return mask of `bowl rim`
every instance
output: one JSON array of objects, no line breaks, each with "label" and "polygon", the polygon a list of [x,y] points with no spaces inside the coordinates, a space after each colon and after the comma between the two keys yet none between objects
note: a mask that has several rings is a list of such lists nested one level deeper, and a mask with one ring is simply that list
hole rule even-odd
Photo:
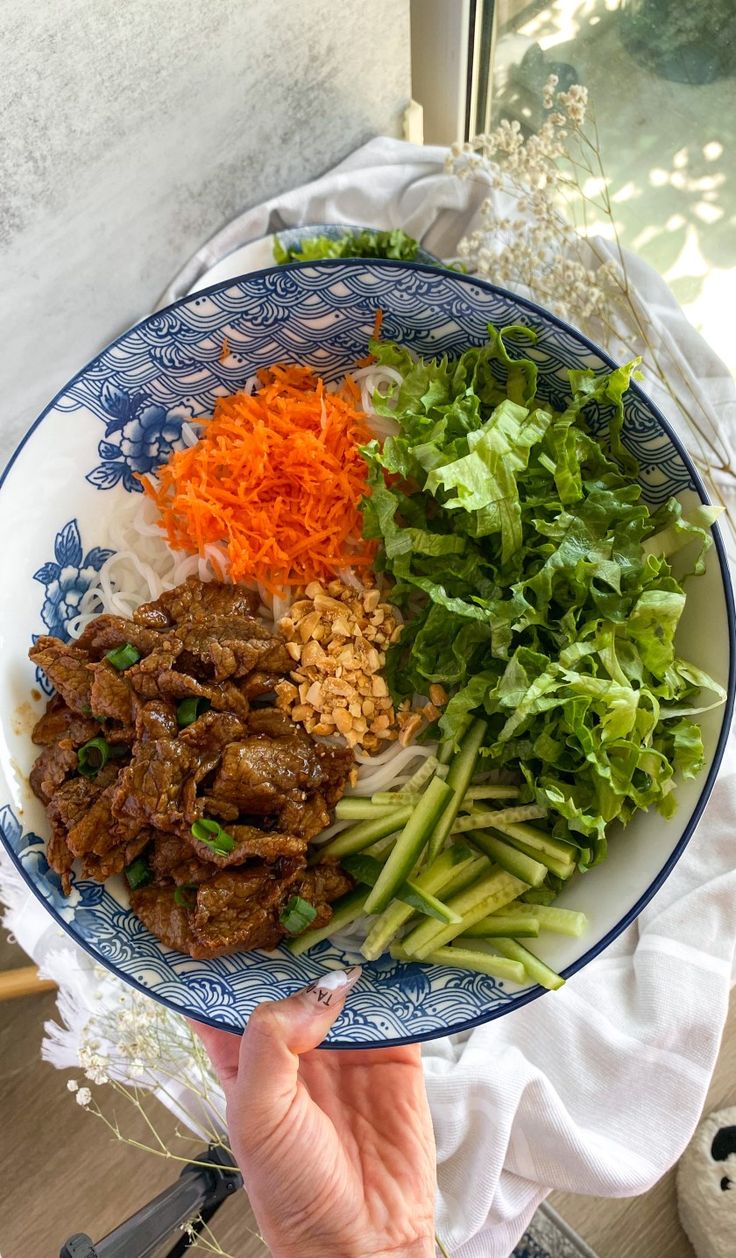
[{"label": "bowl rim", "polygon": [[[443,270],[460,284],[473,285],[499,295],[572,336],[612,371],[619,365],[581,331],[538,304],[488,280],[429,263],[384,259],[344,258],[275,265],[229,278],[188,294],[131,325],[103,347],[61,387],[22,436],[0,474],[0,492],[21,451],[62,397],[87,373],[100,356],[120,343],[138,328],[182,306],[232,286],[272,274],[317,267],[329,271],[363,264],[393,270],[411,270],[433,277]],[[599,956],[637,917],[665,882],[683,854],[698,825],[715,784],[730,733],[736,695],[736,610],[728,560],[720,530],[715,523],[711,528],[722,580],[728,629],[729,669],[722,725],[708,774],[683,832],[667,860],[639,898],[605,936],[560,972],[566,980]],[[445,1028],[377,1041],[358,1042],[336,1039],[320,1046],[329,1050],[385,1048],[427,1041],[472,1030],[526,1005],[546,993],[543,987],[535,985],[464,1021]],[[2,845],[25,883],[57,923],[79,947],[129,985],[178,1014],[185,1014],[181,1006],[150,988],[99,954],[88,942],[79,938],[70,924],[57,914],[1,832]],[[633,381],[628,388],[643,402],[676,449],[690,475],[695,490],[704,504],[709,502],[703,482],[686,450],[667,419],[641,388]],[[184,1016],[222,1030],[222,1022],[201,1013],[188,1010]]]}]

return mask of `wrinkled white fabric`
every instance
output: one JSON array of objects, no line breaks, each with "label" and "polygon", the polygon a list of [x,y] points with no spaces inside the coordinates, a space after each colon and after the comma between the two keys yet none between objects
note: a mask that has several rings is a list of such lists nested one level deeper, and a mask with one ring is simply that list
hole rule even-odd
[{"label": "wrinkled white fabric", "polygon": [[[734,833],[736,806],[736,745],[732,739],[715,792],[688,849],[666,883],[633,926],[561,991],[543,998],[456,1041],[440,1040],[424,1046],[426,1078],[437,1138],[439,1173],[438,1231],[453,1258],[507,1258],[550,1188],[607,1196],[627,1196],[647,1190],[680,1155],[697,1123],[714,1065],[727,1009],[736,940]],[[247,211],[201,249],[163,295],[161,305],[207,283],[207,270],[241,245],[285,226],[329,222],[403,228],[441,257],[455,256],[459,239],[472,227],[489,188],[483,180],[461,181],[443,173],[444,151],[378,138],[319,180]],[[704,408],[704,422],[730,452],[736,435],[736,390],[727,370],[688,323],[663,281],[639,259],[626,259],[650,337],[668,362],[677,361]],[[29,901],[13,911],[13,927],[24,949],[38,959],[49,945],[49,919],[36,901]],[[644,386],[680,433],[685,446],[697,455],[699,445],[667,394],[649,377]],[[721,494],[736,508],[736,487],[719,477]],[[55,955],[73,945],[54,934]],[[63,963],[53,967],[63,983]]]}]

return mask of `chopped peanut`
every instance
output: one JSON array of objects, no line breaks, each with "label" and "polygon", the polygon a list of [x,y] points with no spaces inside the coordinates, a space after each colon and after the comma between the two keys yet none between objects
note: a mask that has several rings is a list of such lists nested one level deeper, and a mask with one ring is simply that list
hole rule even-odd
[{"label": "chopped peanut", "polygon": [[353,720],[347,710],[340,708],[334,709],[335,725],[339,732],[346,735],[352,728]]},{"label": "chopped peanut", "polygon": [[383,743],[400,739],[405,746],[424,723],[433,719],[448,698],[441,687],[434,687],[422,713],[412,711],[411,703],[405,700],[396,711],[382,672],[388,646],[398,640],[402,627],[397,609],[383,600],[377,586],[360,593],[336,578],[326,586],[313,581],[298,596],[278,625],[286,639],[286,647],[295,665],[290,682],[280,682],[277,688],[277,705],[317,736],[342,735],[350,746],[373,752]]},{"label": "chopped peanut", "polygon": [[421,727],[422,723],[422,717],[417,713],[410,718],[403,727],[399,736],[399,740],[403,746],[407,746]]}]

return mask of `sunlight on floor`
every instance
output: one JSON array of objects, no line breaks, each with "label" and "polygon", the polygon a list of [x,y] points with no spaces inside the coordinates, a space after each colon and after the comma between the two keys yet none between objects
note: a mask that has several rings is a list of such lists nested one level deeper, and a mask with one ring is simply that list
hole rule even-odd
[{"label": "sunlight on floor", "polygon": [[[627,44],[627,11],[636,6],[615,0],[555,0],[543,5],[528,5],[510,25],[514,60],[521,61],[525,48],[538,43],[551,70],[587,85],[600,133],[604,165],[611,184],[618,228],[624,244],[644,258],[665,277],[688,316],[730,368],[736,373],[736,341],[730,328],[736,278],[736,167],[732,157],[736,127],[736,78],[719,77],[710,82],[678,82],[640,64],[641,45]],[[510,71],[516,78],[515,112],[526,120],[534,117],[534,86],[528,83],[529,99],[524,103],[523,74]],[[498,3],[500,42],[504,37],[504,18],[511,10],[503,0]],[[655,38],[667,40],[665,23]],[[728,68],[736,71],[736,49],[731,48],[734,64]],[[711,0],[700,0],[703,13]],[[502,113],[493,105],[496,118]]]}]

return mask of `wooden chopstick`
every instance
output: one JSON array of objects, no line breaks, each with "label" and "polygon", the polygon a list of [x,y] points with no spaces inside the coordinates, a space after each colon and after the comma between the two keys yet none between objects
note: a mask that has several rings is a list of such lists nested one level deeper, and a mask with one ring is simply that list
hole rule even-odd
[{"label": "wooden chopstick", "polygon": [[0,1002],[15,998],[38,994],[43,991],[55,989],[57,985],[53,980],[39,978],[37,967],[33,965],[27,966],[0,972]]}]

